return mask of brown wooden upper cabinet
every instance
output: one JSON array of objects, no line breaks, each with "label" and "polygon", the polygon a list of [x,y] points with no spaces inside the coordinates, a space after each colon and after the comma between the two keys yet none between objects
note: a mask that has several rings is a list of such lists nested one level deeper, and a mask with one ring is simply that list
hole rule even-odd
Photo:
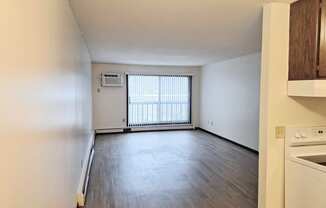
[{"label": "brown wooden upper cabinet", "polygon": [[326,7],[326,0],[300,0],[291,4],[290,17],[290,34],[289,57],[289,80],[303,80],[326,79]]}]

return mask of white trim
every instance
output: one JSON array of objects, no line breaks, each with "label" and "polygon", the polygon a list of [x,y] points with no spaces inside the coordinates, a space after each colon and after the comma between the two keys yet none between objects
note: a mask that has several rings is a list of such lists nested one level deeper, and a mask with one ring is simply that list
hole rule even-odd
[{"label": "white trim", "polygon": [[310,97],[326,97],[326,80],[303,80],[299,81],[288,81],[288,96]]},{"label": "white trim", "polygon": [[124,128],[109,128],[105,129],[99,129],[94,132],[98,133],[122,133]]},{"label": "white trim", "polygon": [[295,2],[299,0],[264,0],[263,2],[264,4],[273,3],[279,3],[290,4]]},{"label": "white trim", "polygon": [[125,72],[126,75],[138,75],[155,76],[191,76],[191,77],[195,76],[195,75],[191,73],[187,73],[171,72]]},{"label": "white trim", "polygon": [[[93,161],[94,151],[93,147],[94,147],[95,136],[95,132],[93,132],[91,136],[91,138],[87,147],[87,149],[86,153],[84,157],[82,170],[77,191],[77,204],[80,208],[81,207],[85,206],[85,200],[88,184],[90,169],[91,166]],[[85,189],[84,187],[85,184]]]}]

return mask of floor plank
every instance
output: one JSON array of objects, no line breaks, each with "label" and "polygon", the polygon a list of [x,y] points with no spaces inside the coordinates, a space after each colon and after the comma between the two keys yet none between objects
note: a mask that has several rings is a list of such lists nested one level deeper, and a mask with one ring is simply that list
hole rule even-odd
[{"label": "floor plank", "polygon": [[199,131],[180,131],[101,135],[96,138],[94,163],[92,167],[86,208],[257,208],[258,166],[258,158],[257,154],[198,130]]}]

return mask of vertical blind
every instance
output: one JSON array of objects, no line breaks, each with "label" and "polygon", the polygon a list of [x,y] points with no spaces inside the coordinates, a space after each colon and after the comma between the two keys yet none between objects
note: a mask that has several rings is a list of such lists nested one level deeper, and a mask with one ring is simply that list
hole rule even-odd
[{"label": "vertical blind", "polygon": [[160,76],[138,75],[128,75],[128,125],[131,126],[157,125],[162,124],[176,124],[191,123],[191,76]]}]

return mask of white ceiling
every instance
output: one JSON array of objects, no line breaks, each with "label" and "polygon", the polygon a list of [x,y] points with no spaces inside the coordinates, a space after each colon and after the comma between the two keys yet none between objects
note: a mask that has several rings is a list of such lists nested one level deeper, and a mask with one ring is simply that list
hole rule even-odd
[{"label": "white ceiling", "polygon": [[106,63],[140,64],[145,65],[202,65],[236,57],[260,51],[261,45],[261,25],[263,0],[71,0],[71,4],[88,44],[93,62]]}]

